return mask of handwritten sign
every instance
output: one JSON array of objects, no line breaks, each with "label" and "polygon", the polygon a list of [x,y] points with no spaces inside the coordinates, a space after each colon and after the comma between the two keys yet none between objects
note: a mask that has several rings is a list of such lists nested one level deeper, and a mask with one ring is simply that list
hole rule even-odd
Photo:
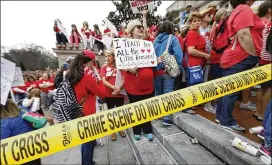
[{"label": "handwritten sign", "polygon": [[134,39],[120,38],[114,38],[113,40],[113,44],[115,53],[117,69],[123,69],[136,68],[134,67],[140,68],[149,67],[153,67],[157,66],[156,54],[155,53],[153,43],[150,41]]},{"label": "handwritten sign", "polygon": [[5,105],[11,88],[14,76],[15,70],[15,64],[9,61],[2,57],[1,58],[1,104],[4,105]]},{"label": "handwritten sign", "polygon": [[20,67],[16,67],[15,70],[14,77],[12,85],[12,87],[21,86],[25,85],[22,72]]},{"label": "handwritten sign", "polygon": [[130,1],[130,5],[132,10],[134,14],[138,13],[142,13],[144,9],[145,10],[153,10],[155,7],[154,1],[152,0],[133,0],[135,1]]}]

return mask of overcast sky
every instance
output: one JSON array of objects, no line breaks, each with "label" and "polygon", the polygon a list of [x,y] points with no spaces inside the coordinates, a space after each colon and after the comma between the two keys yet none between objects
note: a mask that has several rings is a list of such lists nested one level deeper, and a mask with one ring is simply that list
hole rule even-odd
[{"label": "overcast sky", "polygon": [[[108,15],[109,11],[116,11],[115,7],[111,1],[51,1],[1,1],[1,45],[4,46],[13,47],[20,44],[35,43],[44,47],[51,50],[55,45],[55,34],[53,30],[54,19],[60,19],[69,34],[71,29],[70,24],[76,24],[79,30],[82,26],[82,22],[87,20],[91,28],[93,28],[92,24],[97,24],[101,25],[104,18]],[[161,5],[158,10],[161,15],[165,15],[167,7],[175,1],[163,1]]]}]

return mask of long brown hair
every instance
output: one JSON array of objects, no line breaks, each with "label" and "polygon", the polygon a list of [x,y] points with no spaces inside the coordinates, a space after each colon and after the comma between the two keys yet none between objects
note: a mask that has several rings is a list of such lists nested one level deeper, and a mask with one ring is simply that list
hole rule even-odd
[{"label": "long brown hair", "polygon": [[75,85],[77,83],[83,78],[84,74],[84,65],[90,61],[92,61],[92,59],[84,55],[82,54],[84,53],[79,53],[81,54],[78,54],[69,66],[69,69],[66,75],[65,76],[66,80],[67,80],[72,84],[70,85]]},{"label": "long brown hair", "polygon": [[30,99],[34,97],[40,98],[41,100],[41,95],[40,97],[41,93],[40,89],[36,88],[34,88],[30,90],[28,96],[29,100]]},{"label": "long brown hair", "polygon": [[72,27],[71,35],[73,36],[73,32],[77,32],[76,33],[79,37],[80,33],[78,31],[77,27],[75,26],[74,25],[75,29],[74,31]]},{"label": "long brown hair", "polygon": [[20,112],[20,110],[17,105],[12,101],[14,100],[8,99],[5,106],[1,104],[0,107],[0,118],[2,119],[13,118],[19,116]]}]

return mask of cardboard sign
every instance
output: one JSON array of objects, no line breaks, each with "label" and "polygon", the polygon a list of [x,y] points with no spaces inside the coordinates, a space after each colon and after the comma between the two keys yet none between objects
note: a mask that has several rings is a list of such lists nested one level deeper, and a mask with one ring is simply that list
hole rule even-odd
[{"label": "cardboard sign", "polygon": [[153,10],[155,7],[154,1],[152,0],[133,0],[135,1],[130,1],[130,5],[132,10],[134,14],[141,13],[144,11],[142,10]]},{"label": "cardboard sign", "polygon": [[113,41],[114,50],[117,69],[126,69],[133,68],[138,67],[136,68],[152,67],[156,67],[157,65],[157,60],[156,55],[154,49],[153,43],[150,41],[134,39],[120,38],[114,38]]},{"label": "cardboard sign", "polygon": [[105,26],[109,28],[111,31],[111,32],[115,34],[115,36],[118,36],[118,32],[115,26],[106,18],[104,19],[105,25]]},{"label": "cardboard sign", "polygon": [[112,41],[112,37],[111,37],[107,35],[103,35],[102,38],[102,40],[107,49],[110,49],[111,47]]},{"label": "cardboard sign", "polygon": [[25,85],[22,72],[20,67],[16,67],[15,69],[14,78],[12,83],[12,87],[21,86]]},{"label": "cardboard sign", "polygon": [[9,62],[11,61],[4,59],[6,58],[1,57],[1,104],[4,105],[5,105],[8,97],[8,95],[10,91],[14,77],[15,69],[15,63]]},{"label": "cardboard sign", "polygon": [[69,37],[67,33],[66,28],[61,24],[59,19],[57,19],[56,22],[57,22],[57,26],[64,35],[65,35],[68,41]]}]

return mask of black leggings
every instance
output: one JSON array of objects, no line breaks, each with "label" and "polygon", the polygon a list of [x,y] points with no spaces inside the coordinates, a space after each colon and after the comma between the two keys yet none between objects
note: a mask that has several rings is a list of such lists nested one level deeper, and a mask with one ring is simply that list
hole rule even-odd
[{"label": "black leggings", "polygon": [[67,38],[66,37],[63,33],[59,34],[57,31],[56,35],[56,39],[58,44],[60,45],[62,41],[63,45],[64,44],[68,42]]},{"label": "black leggings", "polygon": [[108,109],[112,109],[116,107],[118,107],[124,105],[124,97],[115,98],[113,97],[109,97],[105,98],[105,101],[107,105]]},{"label": "black leggings", "polygon": [[[142,129],[145,134],[149,134],[152,133],[152,128],[151,121],[144,123],[133,127],[133,131],[134,135],[141,135]],[[154,91],[153,93],[144,95],[133,95],[128,93],[128,95],[130,103],[132,103],[136,102],[150,98],[154,96]]]}]

